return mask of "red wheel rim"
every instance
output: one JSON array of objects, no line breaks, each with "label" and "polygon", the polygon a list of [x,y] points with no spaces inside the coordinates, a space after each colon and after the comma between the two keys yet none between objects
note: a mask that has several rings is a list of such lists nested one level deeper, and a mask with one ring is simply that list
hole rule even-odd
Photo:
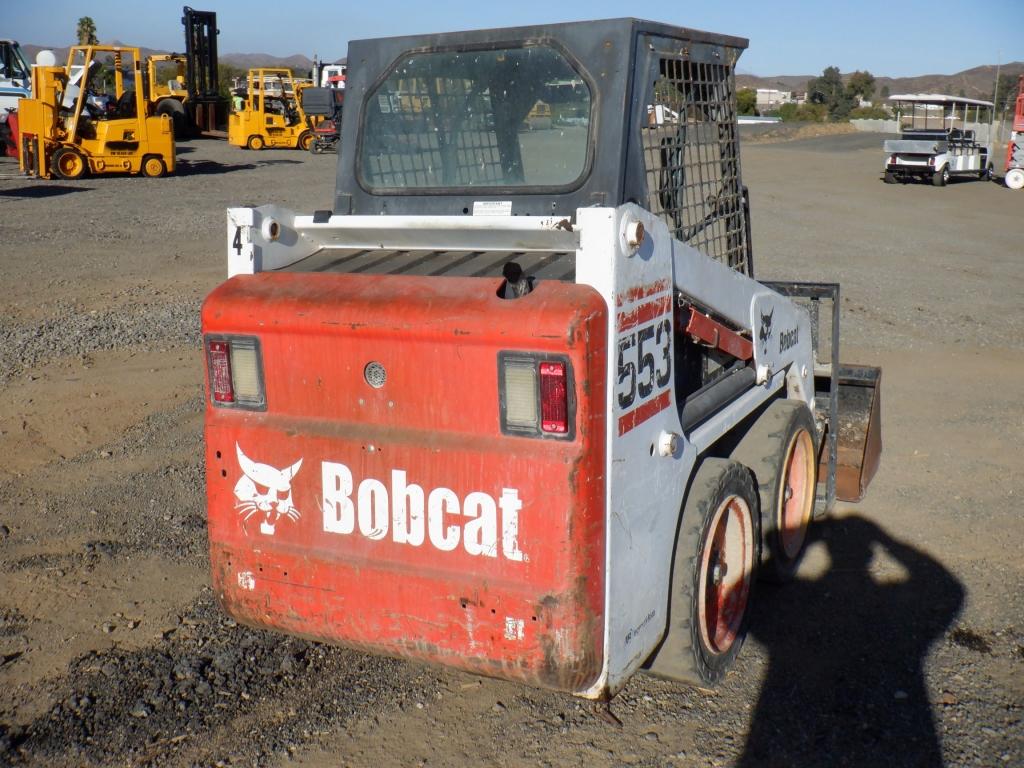
[{"label": "red wheel rim", "polygon": [[699,622],[703,641],[706,647],[718,654],[727,652],[736,640],[746,611],[752,578],[754,544],[749,505],[740,496],[731,496],[719,506],[709,528],[709,536],[702,555],[699,582],[701,598],[699,602]]},{"label": "red wheel rim", "polygon": [[788,453],[781,490],[779,529],[781,546],[786,558],[793,559],[798,556],[803,546],[813,505],[814,482],[813,449],[810,436],[806,430],[800,430],[794,437]]}]

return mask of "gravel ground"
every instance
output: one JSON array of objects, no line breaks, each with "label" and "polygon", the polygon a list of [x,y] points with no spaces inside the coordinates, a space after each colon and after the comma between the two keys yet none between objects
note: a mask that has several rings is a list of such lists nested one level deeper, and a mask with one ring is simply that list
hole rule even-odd
[{"label": "gravel ground", "polygon": [[1024,491],[1018,468],[1024,428],[1020,237],[1020,196],[992,183],[886,186],[879,181],[881,138],[852,134],[743,146],[744,173],[753,197],[756,266],[762,277],[842,281],[845,358],[884,366],[883,465],[864,503],[844,506],[818,526],[796,583],[759,589],[750,637],[735,670],[715,692],[637,676],[608,708],[521,686],[364,654],[238,626],[214,606],[207,572],[198,313],[201,300],[224,276],[224,207],[273,201],[305,212],[330,206],[334,157],[284,151],[247,152],[211,140],[181,145],[181,174],[167,179],[103,178],[78,183],[17,179],[10,161],[0,160],[0,176],[3,307],[0,313],[0,593],[0,764],[24,766],[447,766],[1001,766],[1024,766],[1024,571],[1018,558],[1024,527],[1014,502]]}]

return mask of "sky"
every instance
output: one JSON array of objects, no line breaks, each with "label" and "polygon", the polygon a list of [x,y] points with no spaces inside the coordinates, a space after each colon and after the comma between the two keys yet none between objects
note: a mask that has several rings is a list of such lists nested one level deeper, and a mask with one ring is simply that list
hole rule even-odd
[{"label": "sky", "polygon": [[[929,74],[950,74],[981,65],[1024,60],[1024,37],[1020,33],[1024,17],[1024,0],[704,0],[636,0],[632,3],[584,0],[447,3],[430,0],[416,2],[324,0],[275,1],[261,0],[194,0],[196,10],[217,12],[219,53],[263,53],[281,57],[299,54],[331,61],[346,56],[347,40],[389,36],[627,16],[749,38],[751,44],[738,63],[739,72],[762,76],[819,74],[826,66],[836,66],[844,73],[860,69],[878,76],[902,77]],[[94,20],[100,41],[179,52],[185,46],[181,22],[182,0],[3,0],[5,8],[0,17],[0,36],[27,44],[57,46],[73,45],[78,17],[89,16]]]}]

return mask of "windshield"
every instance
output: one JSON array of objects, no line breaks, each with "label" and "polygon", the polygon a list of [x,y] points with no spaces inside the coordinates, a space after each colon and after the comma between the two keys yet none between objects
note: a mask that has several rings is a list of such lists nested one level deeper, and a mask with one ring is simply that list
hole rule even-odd
[{"label": "windshield", "polygon": [[506,187],[565,187],[579,180],[586,169],[592,98],[590,88],[561,53],[546,45],[489,50],[419,53],[403,56],[368,98],[363,118],[359,163],[361,182],[370,189],[398,189]]},{"label": "windshield", "polygon": [[15,79],[28,78],[30,70],[16,42],[0,41],[0,77],[7,79]]}]

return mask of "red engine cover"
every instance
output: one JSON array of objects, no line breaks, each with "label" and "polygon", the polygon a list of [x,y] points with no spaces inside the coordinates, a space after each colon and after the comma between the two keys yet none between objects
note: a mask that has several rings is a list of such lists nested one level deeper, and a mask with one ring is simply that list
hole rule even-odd
[{"label": "red engine cover", "polygon": [[[267,408],[260,412],[214,407],[207,387],[206,438],[209,530],[214,589],[226,611],[246,623],[377,652],[444,663],[480,673],[568,691],[583,690],[597,679],[603,660],[605,525],[605,397],[607,312],[603,299],[590,287],[542,281],[532,293],[515,300],[499,299],[495,279],[317,274],[262,274],[232,278],[210,294],[203,308],[204,334],[256,336],[260,343]],[[564,440],[508,435],[501,430],[498,355],[503,351],[561,355],[571,361],[576,404],[574,437]],[[364,371],[372,361],[383,367],[383,386],[372,387]]]}]

